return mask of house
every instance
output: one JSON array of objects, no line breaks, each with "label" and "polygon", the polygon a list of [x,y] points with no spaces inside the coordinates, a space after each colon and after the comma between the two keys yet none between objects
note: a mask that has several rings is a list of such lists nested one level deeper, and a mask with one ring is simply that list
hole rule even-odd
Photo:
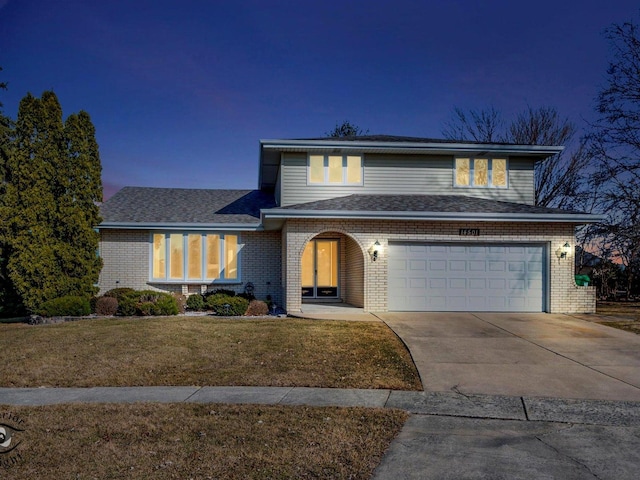
[{"label": "house", "polygon": [[575,226],[600,221],[600,216],[535,206],[534,165],[561,151],[563,147],[464,142],[378,135],[353,137],[260,141],[258,190],[195,190],[174,188],[124,188],[101,206],[100,253],[105,263],[99,281],[101,293],[116,287],[148,288],[190,294],[218,288],[241,290],[250,282],[258,298],[270,297],[289,312],[301,311],[305,302],[343,302],[372,311],[595,312],[595,288],[577,286],[574,281]]}]

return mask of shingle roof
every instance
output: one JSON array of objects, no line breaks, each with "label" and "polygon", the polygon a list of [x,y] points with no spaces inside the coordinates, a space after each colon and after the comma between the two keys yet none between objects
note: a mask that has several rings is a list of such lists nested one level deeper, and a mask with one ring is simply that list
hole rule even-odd
[{"label": "shingle roof", "polygon": [[260,224],[260,209],[275,207],[274,197],[259,190],[225,190],[135,187],[125,187],[103,204],[100,209],[104,224],[132,223],[153,224]]},{"label": "shingle roof", "polygon": [[281,207],[282,210],[331,211],[387,212],[423,212],[478,213],[541,214],[562,214],[581,213],[558,209],[534,206],[530,205],[457,195],[372,195],[354,194],[347,196]]}]

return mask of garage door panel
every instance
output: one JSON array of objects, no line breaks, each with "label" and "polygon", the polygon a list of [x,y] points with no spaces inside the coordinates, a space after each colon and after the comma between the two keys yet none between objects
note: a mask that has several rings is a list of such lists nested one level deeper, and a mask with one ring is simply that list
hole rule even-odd
[{"label": "garage door panel", "polygon": [[523,261],[510,261],[508,265],[508,268],[510,272],[524,272],[525,270],[525,262]]},{"label": "garage door panel", "polygon": [[389,247],[389,310],[406,311],[543,311],[544,305],[546,248],[542,245],[419,244],[390,242]]},{"label": "garage door panel", "polygon": [[464,272],[467,270],[467,262],[459,260],[451,260],[449,263],[449,271],[453,271]]},{"label": "garage door panel", "polygon": [[496,272],[504,272],[507,270],[505,261],[489,261],[489,271]]},{"label": "garage door panel", "polygon": [[410,260],[409,265],[409,270],[414,271],[424,271],[426,268],[426,260]]},{"label": "garage door panel", "polygon": [[428,262],[429,270],[432,271],[446,271],[447,262],[444,260],[431,260]]}]

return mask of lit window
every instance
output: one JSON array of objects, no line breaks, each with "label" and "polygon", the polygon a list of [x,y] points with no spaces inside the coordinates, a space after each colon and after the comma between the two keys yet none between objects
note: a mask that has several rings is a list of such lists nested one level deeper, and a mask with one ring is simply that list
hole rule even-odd
[{"label": "lit window", "polygon": [[362,156],[358,155],[309,155],[308,164],[308,184],[358,185],[362,185],[363,181],[363,169]]},{"label": "lit window", "polygon": [[[154,233],[152,237],[151,252],[152,259],[151,280],[172,281],[238,281],[239,277],[238,261],[240,248],[237,235],[204,234],[198,233],[173,233]],[[224,259],[221,265],[220,259]]]},{"label": "lit window", "polygon": [[507,159],[503,158],[455,158],[455,170],[454,181],[456,187],[475,187],[504,188],[508,188],[508,170]]},{"label": "lit window", "polygon": [[153,234],[153,269],[152,274],[153,278],[163,279],[166,278],[166,249],[165,234]]}]

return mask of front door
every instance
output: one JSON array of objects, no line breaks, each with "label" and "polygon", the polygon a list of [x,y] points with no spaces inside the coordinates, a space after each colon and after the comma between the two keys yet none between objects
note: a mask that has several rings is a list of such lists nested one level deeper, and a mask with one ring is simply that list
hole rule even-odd
[{"label": "front door", "polygon": [[324,239],[310,240],[304,250],[302,257],[302,297],[307,298],[338,298],[338,240]]}]

